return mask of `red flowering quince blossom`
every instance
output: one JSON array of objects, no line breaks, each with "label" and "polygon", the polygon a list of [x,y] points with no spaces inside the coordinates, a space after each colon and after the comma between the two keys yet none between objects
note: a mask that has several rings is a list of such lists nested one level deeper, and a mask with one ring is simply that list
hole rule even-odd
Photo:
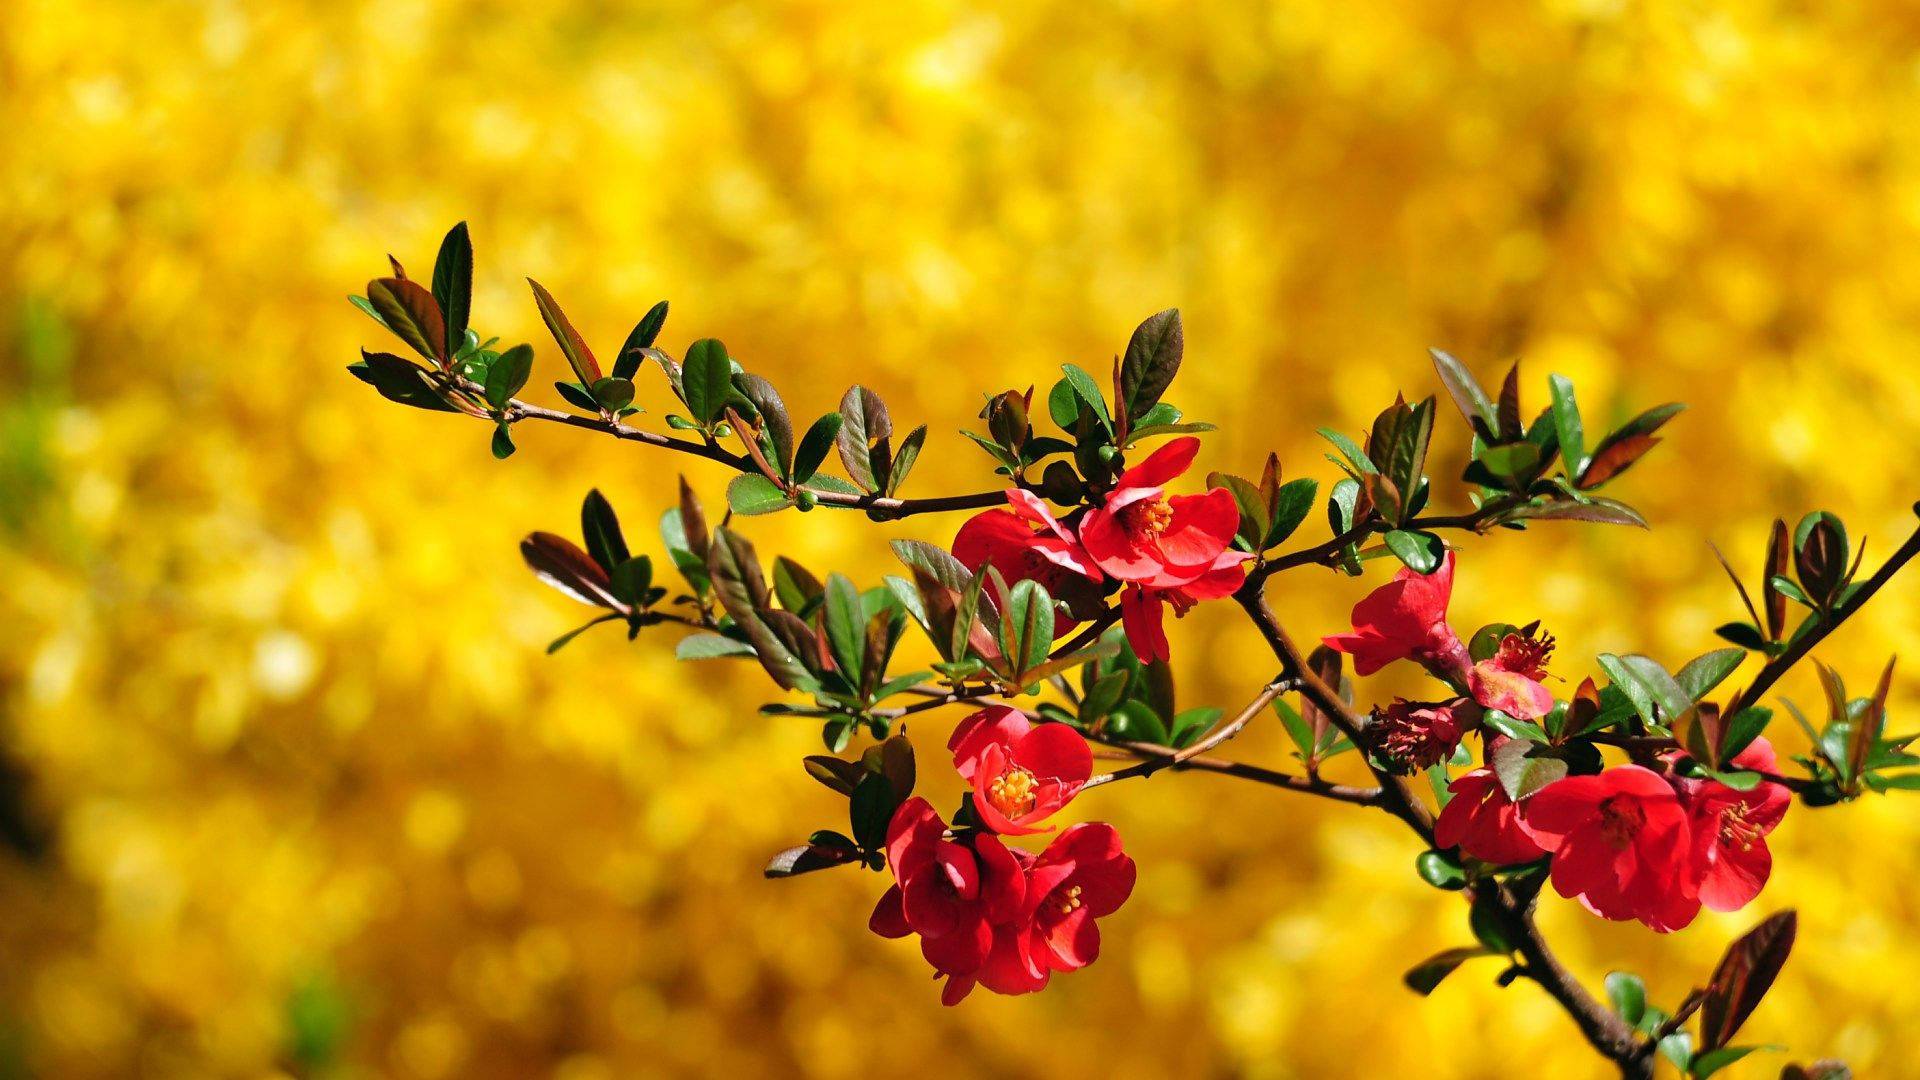
[{"label": "red flowering quince blossom", "polygon": [[1667,778],[1645,767],[1630,764],[1613,767],[1598,774],[1566,777],[1526,798],[1518,819],[1541,847],[1553,852],[1550,880],[1560,896],[1579,899],[1591,912],[1611,920],[1637,919],[1655,931],[1668,932],[1688,925],[1700,909],[1688,808]]},{"label": "red flowering quince blossom", "polygon": [[1468,674],[1468,687],[1475,700],[1486,708],[1495,709],[1522,720],[1531,720],[1543,717],[1553,709],[1553,694],[1540,682],[1546,675],[1546,663],[1554,648],[1554,639],[1549,635],[1537,637],[1510,632],[1503,637],[1494,655],[1475,664]]},{"label": "red flowering quince blossom", "polygon": [[[1518,808],[1509,798],[1491,768],[1478,768],[1458,777],[1449,786],[1452,797],[1435,822],[1435,845],[1440,848],[1457,847],[1467,856],[1496,865],[1510,865],[1532,861],[1547,853],[1518,820]],[[1488,746],[1489,757],[1503,740],[1495,739]]]},{"label": "red flowering quince blossom", "polygon": [[1026,877],[1014,855],[995,835],[976,832],[967,843],[946,838],[947,825],[926,800],[915,796],[899,806],[889,824],[885,852],[896,881],[879,900],[869,920],[870,930],[888,939],[919,933],[923,956],[936,971],[950,979],[942,999],[963,997],[994,946],[994,925],[1008,923],[1020,916],[1026,893]]},{"label": "red flowering quince blossom", "polygon": [[1230,549],[1239,525],[1239,511],[1230,492],[1221,486],[1199,495],[1168,495],[1163,487],[1189,469],[1200,443],[1197,437],[1176,438],[1121,474],[1101,506],[1088,511],[1078,527],[1079,539],[1100,570],[1127,586],[1121,601],[1124,627],[1133,650],[1144,660],[1167,659],[1168,648],[1162,623],[1161,604],[1170,602],[1181,615],[1197,601],[1227,596],[1243,581],[1246,554]]},{"label": "red flowering quince blossom", "polygon": [[[1037,495],[1016,487],[1006,492],[1009,508],[987,510],[966,521],[955,536],[951,553],[971,571],[978,572],[982,566],[992,565],[1009,584],[1022,580],[1035,580],[1052,596],[1067,603],[1069,610],[1083,610],[1096,606],[1104,580],[1103,572],[1083,548],[1078,538],[1050,513]],[[1072,618],[1058,618],[1055,624],[1056,637],[1068,632],[1077,624]]]},{"label": "red flowering quince blossom", "polygon": [[1539,719],[1553,708],[1553,696],[1541,682],[1554,643],[1550,635],[1538,638],[1516,633],[1506,635],[1494,655],[1476,664],[1446,618],[1453,586],[1455,555],[1450,549],[1434,572],[1425,575],[1403,567],[1390,582],[1364,597],[1352,610],[1353,631],[1322,638],[1327,647],[1353,656],[1356,675],[1367,676],[1398,660],[1414,660],[1435,675],[1471,695],[1479,705],[1525,720]]},{"label": "red flowering quince blossom", "polygon": [[1053,723],[1032,724],[1020,710],[1002,706],[990,706],[969,716],[957,726],[948,744],[961,777],[973,786],[975,809],[985,826],[1002,835],[1023,835],[1049,830],[1037,825],[1059,810],[1077,794],[1092,775],[1093,755],[1084,737],[1068,725]]},{"label": "red flowering quince blossom", "polygon": [[1391,580],[1358,602],[1351,612],[1352,632],[1322,638],[1327,647],[1353,656],[1356,675],[1369,676],[1395,661],[1412,659],[1443,677],[1463,678],[1470,665],[1467,650],[1447,621],[1456,558],[1450,549],[1434,572],[1424,575],[1404,567]]},{"label": "red flowering quince blossom", "polygon": [[1137,877],[1134,861],[1125,854],[1117,831],[1107,823],[1087,823],[1068,827],[1027,867],[1026,895],[1020,919],[1004,953],[996,952],[996,967],[1010,960],[1020,965],[1014,977],[1030,989],[1044,988],[1052,972],[1069,972],[1089,965],[1099,956],[1100,936],[1096,920],[1114,913],[1129,898]]},{"label": "red flowering quince blossom", "polygon": [[[1703,905],[1720,913],[1738,910],[1757,897],[1770,876],[1773,861],[1765,839],[1782,820],[1793,798],[1785,785],[1764,781],[1748,791],[1739,791],[1713,779],[1678,779],[1678,784],[1689,811],[1699,897]],[[1765,738],[1758,738],[1730,761],[1733,768],[1775,772],[1776,754]]]}]

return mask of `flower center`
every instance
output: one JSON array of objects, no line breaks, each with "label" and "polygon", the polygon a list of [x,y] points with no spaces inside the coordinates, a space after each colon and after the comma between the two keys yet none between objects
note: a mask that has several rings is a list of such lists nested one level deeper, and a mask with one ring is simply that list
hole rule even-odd
[{"label": "flower center", "polygon": [[1007,817],[1016,818],[1031,811],[1035,805],[1037,781],[1033,773],[1024,768],[1015,767],[992,781],[987,792],[988,800],[994,808]]},{"label": "flower center", "polygon": [[1556,644],[1555,639],[1549,634],[1544,634],[1538,638],[1516,634],[1508,634],[1503,638],[1496,653],[1495,664],[1508,671],[1538,682],[1547,675],[1547,664]]},{"label": "flower center", "polygon": [[1609,798],[1599,805],[1602,835],[1610,847],[1616,851],[1623,850],[1632,843],[1634,837],[1644,823],[1644,816],[1637,805],[1631,802]]},{"label": "flower center", "polygon": [[1143,499],[1126,506],[1120,513],[1122,527],[1131,536],[1156,536],[1165,532],[1172,522],[1173,511],[1165,495],[1159,495],[1149,499]]},{"label": "flower center", "polygon": [[1721,813],[1719,839],[1724,844],[1736,846],[1742,851],[1748,851],[1765,836],[1761,829],[1747,819],[1748,807],[1742,803],[1734,803],[1724,808]]},{"label": "flower center", "polygon": [[1056,893],[1055,906],[1061,915],[1066,915],[1081,907],[1082,886],[1075,885]]}]

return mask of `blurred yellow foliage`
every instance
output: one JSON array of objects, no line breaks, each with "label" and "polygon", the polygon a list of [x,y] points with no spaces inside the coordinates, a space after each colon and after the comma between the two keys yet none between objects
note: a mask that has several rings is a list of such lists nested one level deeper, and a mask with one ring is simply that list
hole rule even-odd
[{"label": "blurred yellow foliage", "polygon": [[[519,456],[494,463],[483,424],[388,406],[341,369],[382,332],[343,301],[396,254],[424,277],[443,229],[469,219],[478,249],[475,325],[540,349],[534,396],[563,370],[519,276],[537,275],[607,352],[654,299],[672,298],[665,347],[714,334],[811,417],[859,379],[935,431],[908,495],[977,490],[993,478],[962,438],[985,392],[1052,381],[1062,360],[1099,370],[1142,315],[1183,307],[1190,360],[1170,398],[1220,427],[1200,466],[1249,473],[1274,448],[1291,474],[1329,476],[1312,425],[1358,430],[1395,391],[1436,392],[1424,348],[1447,346],[1490,379],[1522,357],[1534,409],[1551,371],[1575,378],[1590,417],[1684,399],[1667,443],[1618,485],[1655,531],[1556,525],[1469,542],[1462,557],[1458,623],[1545,618],[1571,681],[1609,649],[1684,661],[1739,611],[1705,544],[1712,538],[1754,573],[1769,520],[1830,506],[1883,555],[1914,523],[1920,420],[1920,10],[1906,4],[1591,0],[957,5],[837,2],[574,4],[13,1],[0,15],[0,332],[0,732],[16,798],[0,880],[0,1074],[63,1077],[858,1075],[1601,1076],[1545,995],[1471,967],[1422,1003],[1397,983],[1405,966],[1466,936],[1461,904],[1413,878],[1411,842],[1385,817],[1194,774],[1091,793],[1075,811],[1116,821],[1143,869],[1134,902],[1106,924],[1105,958],[1033,999],[976,998],[945,1011],[914,948],[864,930],[880,879],[854,871],[763,883],[762,858],[842,812],[797,766],[818,731],[753,711],[772,691],[752,667],[673,665],[668,637],[592,633],[552,659],[541,646],[584,615],[524,573],[513,543],[534,527],[568,532],[584,490],[606,490],[643,551],[680,468],[715,503],[724,474],[573,431],[521,429]],[[1547,901],[1546,927],[1584,977],[1629,967],[1670,1007],[1762,912],[1797,905],[1803,943],[1746,1034],[1882,1076],[1920,1076],[1909,1023],[1919,1006],[1920,799],[1885,798],[1787,817],[1772,885],[1753,908],[1663,939]],[[1272,665],[1229,611],[1201,611],[1174,630],[1183,701],[1234,705]],[[954,518],[872,527],[855,514],[756,520],[759,546],[878,575],[890,535],[949,539]],[[1920,626],[1904,582],[1826,650],[1860,684]],[[1369,584],[1301,570],[1274,593],[1302,635],[1331,631]],[[1464,432],[1445,408],[1435,462],[1441,505],[1458,506]],[[1231,748],[1250,760],[1285,763],[1278,725],[1257,725]],[[958,790],[928,737],[922,769],[942,803]],[[1894,728],[1911,729],[1916,678],[1897,676]],[[639,389],[655,423],[670,397],[653,371]],[[1783,1058],[1765,1054],[1727,1075],[1771,1076]]]}]

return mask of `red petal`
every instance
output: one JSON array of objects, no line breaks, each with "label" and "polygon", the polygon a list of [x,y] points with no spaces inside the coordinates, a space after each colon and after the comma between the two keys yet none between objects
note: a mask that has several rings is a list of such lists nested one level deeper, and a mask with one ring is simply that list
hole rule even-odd
[{"label": "red petal", "polygon": [[1139,587],[1129,587],[1122,595],[1121,601],[1124,630],[1129,643],[1140,660],[1147,663],[1171,658],[1163,626],[1163,617],[1160,598],[1149,596]]},{"label": "red petal", "polygon": [[1117,480],[1115,489],[1122,490],[1133,488],[1155,488],[1162,487],[1185,472],[1192,463],[1200,444],[1199,438],[1184,436],[1173,440],[1159,448],[1140,463],[1126,470]]}]

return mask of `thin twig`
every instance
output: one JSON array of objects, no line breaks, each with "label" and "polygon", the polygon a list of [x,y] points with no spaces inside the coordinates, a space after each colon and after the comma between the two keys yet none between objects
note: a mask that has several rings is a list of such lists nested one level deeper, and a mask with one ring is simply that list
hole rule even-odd
[{"label": "thin twig", "polygon": [[1165,755],[1158,755],[1129,768],[1091,778],[1086,786],[1090,787],[1134,776],[1147,776],[1164,768],[1177,766],[1203,754],[1237,735],[1248,723],[1266,709],[1275,697],[1293,688],[1296,680],[1281,675],[1266,684],[1255,698],[1235,717],[1198,741]]}]

